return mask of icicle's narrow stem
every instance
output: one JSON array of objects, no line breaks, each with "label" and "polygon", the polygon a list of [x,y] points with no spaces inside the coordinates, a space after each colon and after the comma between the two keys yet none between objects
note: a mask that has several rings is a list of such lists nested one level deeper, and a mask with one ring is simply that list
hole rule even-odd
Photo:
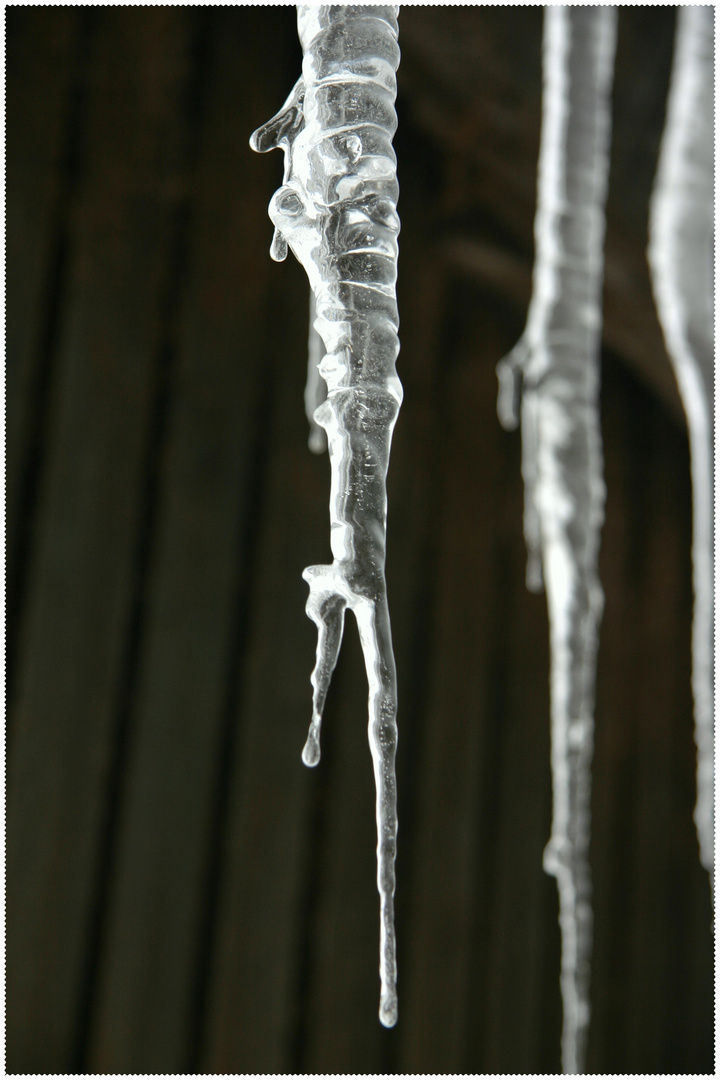
[{"label": "icicle's narrow stem", "polygon": [[713,242],[714,220],[713,175],[713,85],[714,7],[687,6],[678,9],[676,39],[666,121],[654,191],[651,199],[649,260],[658,313],[670,359],[673,364],[688,423],[693,495],[693,686],[697,756],[697,797],[695,817],[702,863],[714,884],[714,706],[713,455],[713,400],[714,383]]},{"label": "icicle's narrow stem", "polygon": [[[396,371],[398,315],[395,293],[398,231],[396,161],[391,141],[397,125],[394,105],[399,51],[397,43],[397,6],[298,6],[298,29],[303,52],[303,74],[280,113],[255,133],[250,144],[260,152],[280,146],[285,150],[285,183],[274,195],[268,211],[276,229],[270,254],[283,260],[289,245],[309,276],[316,312],[314,326],[327,350],[318,367],[320,379],[310,377],[305,402],[314,405],[313,420],[326,433],[331,467],[330,503],[332,564],[306,568],[303,576],[311,588],[306,610],[318,627],[317,663],[313,672],[313,715],[303,755],[305,764],[315,766],[320,758],[320,728],[323,707],[341,643],[346,607],[353,611],[358,625],[369,684],[369,737],[377,788],[378,871],[381,917],[381,1022],[390,1028],[397,1020],[396,957],[393,909],[397,823],[395,768],[397,693],[385,580],[386,480],[392,434],[403,394]],[[321,380],[327,384],[327,396],[323,401]]]},{"label": "icicle's narrow stem", "polygon": [[598,409],[603,252],[610,124],[610,91],[615,47],[616,11],[612,7],[547,7],[544,12],[543,105],[535,230],[536,248],[532,296],[525,333],[516,348],[499,366],[499,416],[506,428],[517,426],[520,405],[525,491],[525,533],[529,551],[528,586],[535,590],[546,588],[550,626],[551,664],[551,751],[553,782],[552,834],[544,855],[544,868],[558,880],[562,944],[561,987],[563,1002],[562,1064],[564,1073],[583,1072],[590,1014],[589,986],[592,939],[591,887],[589,861],[591,767],[597,638],[603,600],[596,571],[605,494]]}]

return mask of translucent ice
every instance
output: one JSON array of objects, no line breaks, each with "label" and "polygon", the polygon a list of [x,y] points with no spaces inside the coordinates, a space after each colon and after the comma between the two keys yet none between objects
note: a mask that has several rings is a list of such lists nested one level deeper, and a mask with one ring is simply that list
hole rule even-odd
[{"label": "translucent ice", "polygon": [[659,165],[651,201],[649,259],[656,303],[669,355],[673,365],[688,422],[693,490],[693,582],[695,595],[693,629],[693,686],[697,756],[697,798],[695,816],[702,863],[714,879],[714,715],[713,446],[714,319],[713,294],[714,199],[713,194],[713,95],[714,7],[689,6],[678,8],[676,40],[665,128],[661,145]]},{"label": "translucent ice", "polygon": [[596,569],[605,493],[598,409],[601,299],[610,116],[609,98],[615,49],[616,11],[613,7],[545,7],[544,21],[542,122],[535,229],[536,246],[532,296],[526,328],[520,342],[498,368],[500,386],[498,413],[505,427],[522,426],[522,469],[525,486],[524,529],[529,552],[527,582],[532,590],[546,589],[550,626],[551,664],[551,749],[553,784],[552,835],[544,853],[544,867],[558,880],[562,945],[561,984],[563,1003],[562,1061],[564,1073],[583,1072],[590,1011],[589,989],[592,930],[591,884],[588,858],[593,717],[597,638],[603,600]]},{"label": "translucent ice", "polygon": [[327,387],[319,371],[319,366],[324,355],[323,341],[315,327],[316,313],[315,296],[311,289],[310,296],[309,331],[308,338],[308,365],[305,392],[304,396],[306,413],[310,428],[308,440],[309,449],[314,453],[320,454],[327,450],[327,439],[324,431],[315,420],[315,412],[327,397]]},{"label": "translucent ice", "polygon": [[[396,161],[391,141],[396,129],[396,71],[399,63],[397,6],[298,6],[298,30],[303,52],[302,75],[279,114],[252,135],[251,144],[259,152],[282,146],[285,154],[284,184],[272,197],[269,212],[275,231],[270,255],[280,261],[291,249],[308,274],[316,310],[314,326],[326,349],[317,369],[328,389],[311,377],[305,399],[315,404],[313,420],[326,433],[331,465],[330,507],[332,564],[306,568],[303,575],[311,588],[306,610],[318,627],[317,657],[313,677],[313,715],[303,755],[305,764],[315,766],[320,758],[320,730],[323,707],[341,643],[346,608],[352,609],[358,625],[369,685],[369,737],[377,788],[378,879],[381,907],[381,1022],[389,1028],[397,1019],[396,960],[393,907],[397,824],[395,767],[397,694],[385,579],[386,479],[392,433],[403,395],[396,371],[398,314],[395,294],[398,231]],[[315,447],[323,449],[317,432],[310,432]]]}]

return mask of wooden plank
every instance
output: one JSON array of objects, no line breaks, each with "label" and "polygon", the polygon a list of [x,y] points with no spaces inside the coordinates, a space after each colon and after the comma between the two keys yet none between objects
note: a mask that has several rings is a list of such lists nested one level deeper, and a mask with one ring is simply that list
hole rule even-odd
[{"label": "wooden plank", "polygon": [[450,330],[443,347],[443,372],[437,384],[438,427],[442,437],[439,572],[430,675],[424,720],[423,749],[419,770],[415,858],[409,934],[415,944],[405,976],[405,1002],[400,1055],[400,1070],[413,1072],[462,1071],[469,1027],[467,992],[471,961],[467,945],[472,928],[479,839],[477,801],[491,770],[492,719],[486,713],[492,675],[487,643],[491,635],[492,592],[487,571],[492,551],[492,528],[488,526],[488,509],[497,494],[493,465],[501,435],[495,413],[493,365],[478,364],[478,327],[461,322],[460,311],[477,310],[478,298],[469,287],[450,281],[446,294],[445,324]]},{"label": "wooden plank", "polygon": [[[635,930],[629,937],[627,992],[628,1027],[625,1060],[629,1071],[665,1072],[666,1051],[663,1001],[668,998],[667,950],[651,946],[666,939],[668,928],[666,922],[668,880],[667,839],[672,820],[675,761],[668,752],[672,741],[672,727],[682,719],[691,744],[690,655],[689,606],[683,605],[689,591],[690,538],[688,527],[690,506],[679,499],[678,468],[683,462],[681,437],[670,453],[658,438],[660,426],[656,420],[648,432],[646,459],[656,467],[644,477],[648,492],[643,499],[643,569],[638,588],[641,624],[644,631],[635,674],[639,755],[636,766],[637,804],[630,826],[632,832],[634,883],[632,902],[626,916]],[[678,622],[684,625],[685,635],[677,633]],[[662,659],[675,656],[674,664]]]},{"label": "wooden plank", "polygon": [[58,378],[51,404],[47,470],[40,495],[36,544],[21,643],[14,744],[8,767],[8,1070],[15,1072],[65,1073],[73,1068],[104,829],[108,778],[113,762],[117,705],[132,609],[144,465],[153,394],[159,306],[167,268],[168,240],[175,205],[166,193],[176,168],[178,103],[187,76],[185,18],[173,9],[108,9],[99,15],[89,58],[88,158],[74,211],[68,297],[58,345]]},{"label": "wooden plank", "polygon": [[48,379],[52,365],[52,336],[60,301],[60,283],[66,250],[68,200],[76,139],[74,130],[79,120],[82,77],[77,55],[81,18],[78,9],[17,7],[7,9],[6,190],[6,259],[8,268],[6,302],[6,482],[8,577],[8,677],[12,681],[17,614],[22,591],[41,448]]},{"label": "wooden plank", "polygon": [[266,499],[258,520],[258,552],[248,601],[248,644],[239,676],[235,709],[238,736],[230,755],[230,778],[222,878],[210,964],[206,1019],[199,1072],[289,1072],[296,1036],[303,908],[309,885],[307,879],[312,785],[316,778],[300,762],[310,707],[309,674],[313,666],[315,632],[304,612],[306,589],[301,578],[302,568],[328,555],[325,509],[327,462],[312,458],[307,448],[307,428],[302,406],[306,356],[306,283],[298,266],[275,269],[278,280],[274,293],[284,320],[270,322],[266,333],[277,348],[273,405],[269,417]]},{"label": "wooden plank", "polygon": [[608,184],[604,287],[604,345],[625,363],[630,363],[647,387],[651,387],[682,429],[684,419],[675,379],[666,354],[653,299],[646,257],[648,208],[654,180],[663,125],[674,32],[675,8],[660,6],[619,7]]},{"label": "wooden plank", "polygon": [[[627,1068],[633,1071],[667,1072],[670,1052],[681,1072],[712,1071],[713,1062],[708,983],[702,996],[700,970],[688,979],[682,995],[693,998],[708,1020],[703,1039],[682,1046],[670,1020],[677,1008],[677,985],[671,980],[671,942],[678,932],[673,911],[674,898],[701,885],[708,903],[704,929],[708,958],[712,950],[709,882],[699,863],[692,813],[694,802],[694,755],[691,686],[691,524],[689,469],[686,438],[669,429],[664,415],[653,415],[649,423],[644,527],[645,555],[640,591],[644,637],[636,675],[641,706],[639,718],[638,803],[632,824],[636,874],[632,908],[627,914],[634,928],[629,945]],[[680,932],[690,941],[692,929],[686,924]],[[671,1048],[671,1032],[676,1044]]]},{"label": "wooden plank", "polygon": [[[699,866],[692,819],[694,792],[690,681],[690,562],[687,451],[682,435],[638,385],[608,358],[605,368],[604,421],[608,499],[601,563],[606,602],[600,658],[591,856],[594,882],[595,942],[589,1066],[594,1071],[701,1072],[710,1067],[712,1051],[709,888],[705,888],[707,924],[694,921],[692,896],[702,894],[706,881]],[[693,963],[689,942],[704,939]],[[693,1011],[684,1009],[687,996],[693,997]],[[696,960],[704,950],[705,966]]]},{"label": "wooden plank", "polygon": [[496,731],[492,770],[496,779],[480,797],[481,847],[487,849],[483,878],[478,878],[470,992],[471,1010],[476,1022],[469,1028],[466,1069],[473,1072],[498,1073],[558,1072],[560,1067],[559,952],[557,884],[542,871],[542,853],[550,834],[551,806],[548,621],[546,598],[528,593],[525,583],[526,550],[522,534],[523,488],[520,467],[520,436],[503,434],[504,452],[496,457],[498,503],[493,513],[493,553],[487,573],[494,586],[493,631],[488,645],[493,671],[486,721]]},{"label": "wooden plank", "polygon": [[[133,739],[120,819],[115,888],[111,900],[89,1061],[92,1071],[134,1073],[191,1071],[202,962],[203,932],[217,802],[227,745],[227,685],[242,639],[242,603],[252,591],[256,535],[254,522],[265,473],[262,455],[268,454],[268,336],[272,331],[278,271],[267,255],[272,230],[264,212],[280,160],[254,157],[246,137],[278,105],[273,96],[282,77],[277,52],[273,61],[272,22],[254,8],[216,10],[208,23],[210,85],[201,104],[203,131],[197,174],[189,189],[194,193],[189,279],[183,298],[173,402],[159,488],[158,526],[147,593],[147,619],[139,662],[139,684],[133,707]],[[298,693],[307,695],[307,676],[298,683]],[[300,438],[295,453],[306,453]]]},{"label": "wooden plank", "polygon": [[599,649],[590,854],[593,885],[594,931],[591,985],[591,1020],[588,1044],[588,1068],[595,1072],[624,1071],[625,1035],[625,990],[630,927],[626,916],[632,891],[632,855],[627,816],[635,800],[634,767],[637,749],[634,667],[643,630],[639,620],[637,589],[638,559],[633,541],[632,493],[638,456],[631,448],[632,416],[641,410],[642,391],[633,378],[622,371],[618,361],[606,356],[603,360],[602,387],[602,420],[607,498],[600,553],[600,575],[605,597]]},{"label": "wooden plank", "polygon": [[540,114],[542,11],[534,6],[495,7],[488,5],[448,6],[447,10],[435,5],[413,5],[403,9],[401,27],[401,92],[408,95],[409,108],[424,138],[430,135],[442,158],[446,223],[456,234],[500,238],[505,248],[531,256]]},{"label": "wooden plank", "polygon": [[[676,864],[682,881],[687,882],[686,890],[681,891],[671,887],[668,891],[669,916],[672,920],[673,931],[669,938],[669,985],[673,988],[665,1001],[667,1065],[673,1072],[712,1073],[715,1067],[715,1014],[716,990],[712,900],[706,871],[699,865],[695,836],[692,843],[684,842],[682,863],[679,857]],[[695,805],[695,784],[688,784],[685,791],[683,825],[688,826],[687,810]],[[676,852],[681,840],[677,824],[670,848]],[[688,756],[688,744],[686,738],[678,751],[680,757]],[[694,753],[691,769],[687,769],[686,775],[694,775]],[[678,994],[677,987],[683,988],[683,993]],[[694,823],[689,826],[694,833]]]}]

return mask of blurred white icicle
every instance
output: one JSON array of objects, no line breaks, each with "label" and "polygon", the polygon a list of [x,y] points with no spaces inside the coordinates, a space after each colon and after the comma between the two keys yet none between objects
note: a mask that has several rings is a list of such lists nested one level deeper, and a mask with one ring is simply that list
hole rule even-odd
[{"label": "blurred white icicle", "polygon": [[650,241],[648,254],[657,308],[669,356],[673,364],[688,423],[693,494],[693,573],[694,595],[693,644],[693,686],[697,756],[697,798],[695,814],[701,861],[714,881],[714,733],[713,474],[714,315],[713,308],[713,252],[714,234],[713,159],[714,146],[713,83],[714,7],[687,6],[678,9],[675,48],[665,127],[650,211]]},{"label": "blurred white icicle", "polygon": [[381,912],[380,970],[381,984],[380,1020],[389,1028],[397,1021],[396,956],[393,909],[397,823],[395,770],[397,693],[385,580],[386,478],[392,433],[403,396],[394,365],[399,351],[396,294],[398,219],[396,161],[391,141],[396,129],[396,71],[399,63],[397,6],[297,6],[298,30],[303,52],[302,75],[279,114],[253,134],[250,145],[260,152],[281,146],[285,154],[284,184],[272,197],[268,213],[276,228],[270,254],[278,261],[286,257],[288,244],[308,274],[316,308],[315,327],[328,353],[320,354],[319,374],[327,385],[327,397],[322,401],[322,384],[311,379],[307,397],[315,406],[314,421],[326,432],[331,466],[330,502],[332,565],[307,567],[303,575],[311,588],[306,610],[318,627],[317,659],[313,675],[313,716],[302,759],[311,767],[319,762],[321,714],[341,643],[346,608],[352,609],[358,625],[369,684],[369,736],[377,789],[378,872]]},{"label": "blurred white icicle", "polygon": [[589,995],[592,918],[590,872],[588,859],[594,694],[598,626],[604,601],[597,575],[597,559],[605,496],[598,409],[604,221],[610,127],[610,92],[615,49],[616,11],[613,7],[556,7],[544,11],[542,123],[535,230],[536,246],[532,296],[525,331],[518,345],[498,366],[500,389],[497,409],[504,427],[515,428],[521,411],[525,497],[524,529],[529,552],[527,583],[534,592],[546,588],[550,626],[551,664],[551,752],[553,783],[552,835],[544,853],[544,867],[558,880],[562,945],[561,984],[563,1003],[562,1063],[564,1073],[583,1072],[590,1012]]}]

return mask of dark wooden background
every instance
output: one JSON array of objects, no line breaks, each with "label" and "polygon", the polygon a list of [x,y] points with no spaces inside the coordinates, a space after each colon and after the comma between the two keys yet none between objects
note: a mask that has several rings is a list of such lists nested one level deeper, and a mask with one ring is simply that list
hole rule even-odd
[{"label": "dark wooden background", "polygon": [[[7,1065],[10,1072],[557,1072],[561,1016],[556,886],[540,867],[550,821],[546,602],[525,590],[519,438],[497,424],[495,364],[520,336],[529,299],[539,122],[541,8],[403,7],[399,109],[401,378],[406,386],[389,475],[389,590],[400,687],[398,896],[400,1020],[393,1032],[380,1028],[373,781],[366,736],[366,684],[352,620],[328,704],[321,766],[310,772],[299,761],[310,711],[315,629],[304,613],[303,567],[328,559],[328,462],[307,452],[304,410],[308,287],[298,265],[272,263],[266,203],[281,179],[281,155],[252,155],[247,136],[279,108],[300,70],[292,7],[7,7],[7,440],[8,574]],[[713,1067],[713,947],[709,883],[696,854],[690,662],[690,492],[685,425],[652,304],[645,259],[647,205],[664,113],[675,12],[666,6],[620,9],[606,272],[602,410],[608,496],[600,566],[607,602],[600,649],[591,851],[596,919],[589,1068],[593,1072],[710,1072]]]}]

